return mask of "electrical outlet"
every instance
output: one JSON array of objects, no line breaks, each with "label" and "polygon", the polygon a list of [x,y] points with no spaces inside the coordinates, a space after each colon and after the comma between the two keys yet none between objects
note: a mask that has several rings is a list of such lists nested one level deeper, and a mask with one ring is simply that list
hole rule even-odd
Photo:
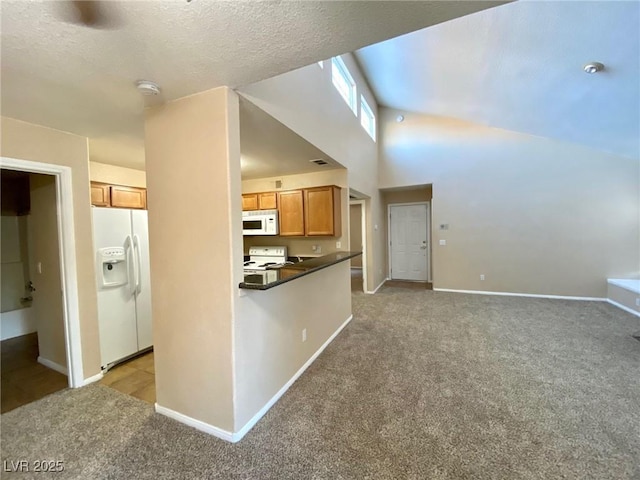
[{"label": "electrical outlet", "polygon": [[311,249],[314,253],[317,249],[317,245],[312,245],[311,248]]},{"label": "electrical outlet", "polygon": [[316,253],[321,253],[322,251],[322,247],[319,245],[317,245],[316,248]]},{"label": "electrical outlet", "polygon": [[483,274],[480,275],[480,280],[483,281],[485,280],[485,275]]},{"label": "electrical outlet", "polygon": [[340,241],[336,241],[336,248],[340,249],[341,247],[341,243]]},{"label": "electrical outlet", "polygon": [[306,328],[302,330],[302,342],[306,342],[307,338],[307,332]]}]

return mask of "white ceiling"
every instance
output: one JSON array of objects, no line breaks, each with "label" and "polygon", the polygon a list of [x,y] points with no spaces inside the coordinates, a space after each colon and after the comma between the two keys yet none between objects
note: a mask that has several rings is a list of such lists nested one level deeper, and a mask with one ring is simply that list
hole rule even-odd
[{"label": "white ceiling", "polygon": [[167,101],[223,85],[234,87],[251,83],[339,54],[505,2],[487,1],[350,1],[190,1],[105,1],[100,3],[103,12],[112,19],[112,28],[89,28],[62,21],[69,18],[71,5],[67,2],[3,0],[1,6],[2,115],[75,133],[95,139],[92,152],[103,162],[138,168],[143,166],[143,101],[134,88],[134,81],[141,79],[155,80],[162,86],[162,100]]},{"label": "white ceiling", "polygon": [[[640,3],[636,1],[623,2],[555,1],[531,2],[520,1],[476,13],[361,49],[356,54],[380,103],[398,109],[457,118],[482,124],[580,144],[634,158],[640,157]],[[590,75],[583,72],[582,66],[592,61],[603,62],[607,68],[604,72]]]}]

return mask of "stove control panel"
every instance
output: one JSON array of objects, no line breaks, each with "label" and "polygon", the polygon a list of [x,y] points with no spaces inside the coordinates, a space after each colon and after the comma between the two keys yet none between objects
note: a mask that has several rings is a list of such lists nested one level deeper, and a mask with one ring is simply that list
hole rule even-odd
[{"label": "stove control panel", "polygon": [[287,246],[270,246],[268,247],[250,247],[249,252],[249,256],[270,257],[287,257]]}]

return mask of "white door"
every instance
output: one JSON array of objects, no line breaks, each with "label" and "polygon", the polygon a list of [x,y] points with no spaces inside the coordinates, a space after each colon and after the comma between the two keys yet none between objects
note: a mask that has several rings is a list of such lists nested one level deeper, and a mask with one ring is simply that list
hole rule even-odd
[{"label": "white door", "polygon": [[[137,352],[136,308],[134,295],[132,253],[130,246],[131,222],[130,210],[124,209],[93,207],[94,251],[94,259],[96,263],[99,330],[100,336],[101,359],[102,367],[107,365]],[[115,287],[102,286],[100,276],[103,268],[98,259],[97,249],[106,247],[122,247],[126,249],[128,262],[128,268],[130,283]]]},{"label": "white door", "polygon": [[428,281],[428,258],[429,254],[428,235],[428,204],[416,204],[412,205],[390,205],[390,239],[391,279],[422,281]]},{"label": "white door", "polygon": [[132,210],[132,230],[134,238],[135,254],[137,261],[136,270],[138,273],[137,277],[136,298],[137,334],[138,338],[138,351],[152,346],[153,341],[152,336],[151,296],[150,275],[149,246],[148,233],[148,215],[146,210]]}]

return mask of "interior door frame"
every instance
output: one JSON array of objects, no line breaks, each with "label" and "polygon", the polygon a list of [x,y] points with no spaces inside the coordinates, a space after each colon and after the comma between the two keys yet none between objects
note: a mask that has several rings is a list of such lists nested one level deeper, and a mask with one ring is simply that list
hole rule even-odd
[{"label": "interior door frame", "polygon": [[427,282],[432,284],[431,265],[432,248],[431,233],[431,201],[423,201],[421,202],[395,203],[391,203],[387,205],[387,234],[388,268],[387,275],[389,279],[393,280],[391,273],[392,269],[392,256],[391,251],[392,247],[391,242],[391,207],[421,205],[426,205],[426,231],[428,247],[427,250]]},{"label": "interior door frame", "polygon": [[73,202],[72,179],[72,171],[71,167],[6,157],[2,156],[0,160],[0,167],[4,169],[55,176],[56,194],[56,207],[57,225],[59,240],[59,255],[62,289],[65,344],[69,387],[76,388],[85,385],[82,360],[82,349],[80,331],[80,321],[76,253]]},{"label": "interior door frame", "polygon": [[[366,201],[363,199],[356,200],[350,200],[349,205],[360,205],[361,209],[361,227],[362,249],[362,266],[363,288],[363,292],[368,292],[367,285],[367,238],[366,231],[367,233],[366,224]],[[349,237],[349,243],[351,240]]]}]

